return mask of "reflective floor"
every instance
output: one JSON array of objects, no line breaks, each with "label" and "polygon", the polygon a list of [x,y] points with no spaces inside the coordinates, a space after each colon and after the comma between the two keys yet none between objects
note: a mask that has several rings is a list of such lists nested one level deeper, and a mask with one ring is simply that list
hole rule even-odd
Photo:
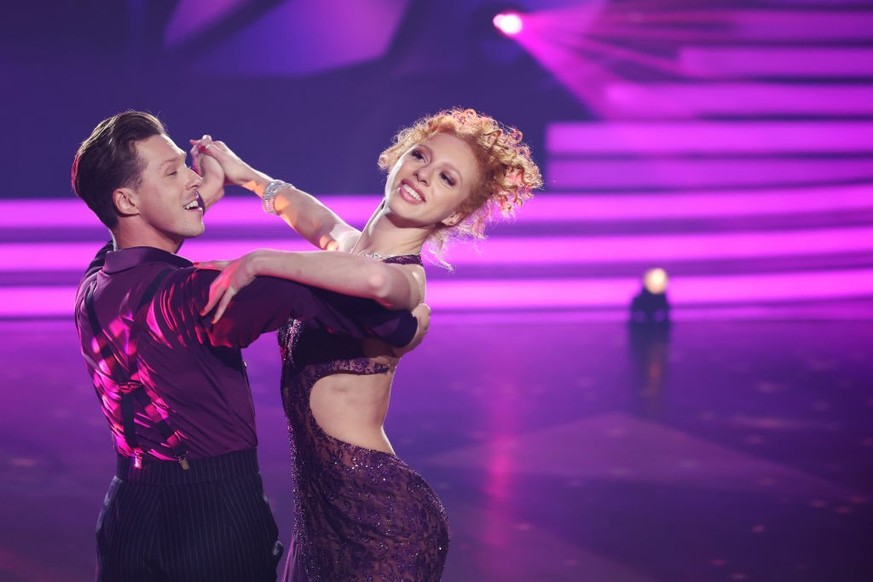
[{"label": "reflective floor", "polygon": [[[668,332],[634,333],[620,322],[593,322],[571,316],[453,316],[435,314],[427,342],[400,364],[387,429],[398,454],[423,474],[439,493],[449,513],[452,538],[445,581],[823,581],[873,580],[873,325],[869,322],[676,322]],[[0,321],[0,383],[4,392],[0,447],[0,581],[90,580],[94,571],[94,525],[114,464],[107,433],[78,353],[72,325],[68,320]],[[264,337],[246,352],[258,413],[263,475],[284,540],[291,529],[287,442],[278,393],[278,356],[273,337]]]}]

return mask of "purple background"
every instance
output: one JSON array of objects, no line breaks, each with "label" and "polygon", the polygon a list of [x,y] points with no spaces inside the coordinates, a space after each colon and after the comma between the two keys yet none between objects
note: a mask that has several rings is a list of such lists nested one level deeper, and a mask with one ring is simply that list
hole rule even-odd
[{"label": "purple background", "polygon": [[[500,40],[489,23],[478,14],[486,2],[452,0],[437,2],[402,0],[298,0],[285,2],[265,0],[103,0],[61,1],[36,0],[5,5],[0,24],[0,76],[5,87],[0,122],[5,134],[3,197],[69,197],[69,166],[76,148],[100,119],[126,108],[140,108],[159,114],[178,143],[207,132],[223,139],[258,166],[316,192],[379,191],[382,180],[375,159],[398,128],[429,112],[456,105],[480,108],[507,123],[525,128],[533,142],[540,143],[547,120],[585,118],[587,109],[509,41]],[[488,43],[499,40],[512,61],[496,62],[486,54]]]},{"label": "purple background", "polygon": [[[6,87],[0,121],[7,140],[0,197],[0,253],[0,317],[55,316],[66,313],[80,267],[106,234],[70,192],[68,173],[73,151],[99,119],[129,107],[160,113],[178,143],[207,132],[226,141],[254,165],[341,206],[348,219],[361,225],[383,184],[375,159],[397,129],[424,114],[455,105],[475,107],[524,130],[545,173],[546,189],[520,214],[520,222],[496,229],[482,251],[457,248],[458,275],[434,270],[431,300],[437,310],[579,310],[598,317],[621,318],[644,270],[658,265],[669,270],[676,317],[873,317],[873,2],[846,0],[825,4],[804,0],[725,1],[565,0],[513,3],[525,12],[522,32],[510,40],[496,32],[490,21],[507,4],[456,0],[277,1],[227,0],[33,2],[7,7],[0,22],[0,71]],[[297,246],[293,238],[258,214],[257,204],[236,191],[208,217],[209,234],[184,249],[191,258],[228,258],[256,246]],[[508,285],[519,292],[498,293]]]}]

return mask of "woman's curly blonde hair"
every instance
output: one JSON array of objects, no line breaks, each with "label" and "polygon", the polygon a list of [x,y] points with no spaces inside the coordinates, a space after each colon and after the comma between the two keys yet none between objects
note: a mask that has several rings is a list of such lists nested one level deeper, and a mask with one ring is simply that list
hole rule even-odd
[{"label": "woman's curly blonde hair", "polygon": [[541,172],[531,156],[530,148],[522,141],[524,135],[517,128],[504,126],[491,117],[470,109],[452,108],[420,119],[394,136],[392,145],[381,153],[378,166],[387,173],[408,150],[437,133],[446,133],[464,140],[474,150],[481,172],[481,179],[473,187],[469,198],[459,209],[465,218],[454,227],[439,226],[431,236],[428,242],[438,261],[448,267],[440,256],[447,239],[465,236],[480,239],[485,238],[485,227],[499,216],[511,217],[524,202],[532,197],[534,190],[542,186]]}]

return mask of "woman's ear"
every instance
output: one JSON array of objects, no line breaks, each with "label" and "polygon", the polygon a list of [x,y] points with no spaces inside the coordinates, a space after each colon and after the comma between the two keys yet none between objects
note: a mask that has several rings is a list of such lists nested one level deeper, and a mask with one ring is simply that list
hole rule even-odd
[{"label": "woman's ear", "polygon": [[118,188],[112,192],[113,202],[116,210],[120,215],[125,216],[135,215],[139,213],[137,196],[130,188]]},{"label": "woman's ear", "polygon": [[439,222],[446,227],[453,227],[462,221],[465,217],[464,212],[458,210],[453,213],[441,221]]}]

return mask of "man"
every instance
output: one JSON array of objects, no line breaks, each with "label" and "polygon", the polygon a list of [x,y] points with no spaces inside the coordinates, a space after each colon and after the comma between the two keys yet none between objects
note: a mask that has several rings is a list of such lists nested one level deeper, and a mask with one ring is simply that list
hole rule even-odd
[{"label": "man", "polygon": [[397,347],[408,344],[416,333],[416,319],[408,312],[390,312],[369,301],[357,300],[273,278],[258,278],[236,295],[216,324],[199,315],[217,272],[194,269],[189,261],[175,254],[185,239],[202,234],[204,209],[221,195],[223,175],[217,165],[206,170],[205,179],[186,166],[185,153],[174,144],[157,118],[145,112],[127,111],[102,121],[77,151],[72,170],[73,188],[113,234],[115,250],[105,246],[86,272],[76,296],[76,321],[83,353],[117,449],[117,468],[98,520],[98,580],[272,581],[282,549],[275,523],[265,499],[257,462],[253,406],[241,350],[264,331],[275,329],[292,316],[354,337],[375,336]]}]

